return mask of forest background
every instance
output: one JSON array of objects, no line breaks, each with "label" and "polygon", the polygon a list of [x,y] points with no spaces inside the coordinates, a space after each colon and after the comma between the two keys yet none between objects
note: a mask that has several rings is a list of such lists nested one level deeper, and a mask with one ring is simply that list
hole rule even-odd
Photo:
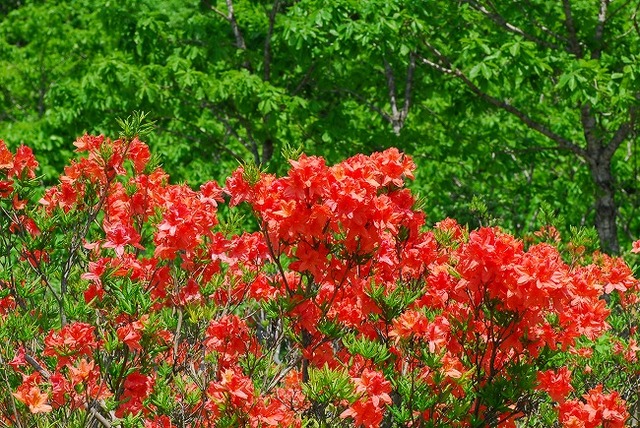
[{"label": "forest background", "polygon": [[13,149],[23,142],[36,150],[45,182],[53,182],[74,148],[71,143],[84,132],[117,135],[117,119],[135,110],[149,111],[157,126],[147,141],[173,178],[196,186],[211,178],[221,181],[241,162],[253,161],[272,173],[287,169],[286,155],[297,149],[326,157],[329,162],[394,146],[411,155],[419,166],[413,187],[426,201],[424,208],[431,224],[448,216],[472,227],[494,223],[521,236],[551,222],[562,232],[576,234],[579,226],[594,227],[584,235],[612,254],[629,247],[640,231],[637,121],[640,92],[638,58],[640,43],[639,2],[628,0],[409,1],[389,0],[354,1],[156,0],[138,1],[58,0],[40,1],[6,0],[0,4],[0,135]]}]

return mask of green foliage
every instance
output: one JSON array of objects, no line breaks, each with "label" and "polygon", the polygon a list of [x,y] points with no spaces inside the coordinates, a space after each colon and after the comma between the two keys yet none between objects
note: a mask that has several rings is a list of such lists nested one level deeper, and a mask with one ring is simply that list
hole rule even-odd
[{"label": "green foliage", "polygon": [[[618,134],[624,137],[610,159],[600,160],[611,168],[621,240],[628,244],[638,229],[637,151],[635,133],[639,85],[636,47],[640,42],[632,3],[610,5],[599,33],[599,2],[573,0],[569,20],[560,2],[518,1],[496,5],[483,1],[458,2],[434,1],[427,8],[422,2],[392,1],[247,0],[139,1],[54,0],[45,2],[31,0],[0,5],[0,105],[0,134],[12,147],[24,141],[41,155],[44,178],[49,182],[72,151],[68,143],[84,132],[117,134],[119,118],[136,111],[149,111],[156,124],[148,140],[173,178],[197,185],[213,178],[220,180],[240,162],[250,161],[271,172],[281,172],[299,150],[325,156],[330,163],[353,154],[395,146],[414,156],[420,167],[414,187],[428,198],[427,214],[432,224],[449,215],[473,227],[489,222],[520,233],[532,232],[544,225],[540,207],[547,206],[562,220],[553,222],[564,233],[573,225],[593,225],[597,218],[594,204],[601,190],[592,173],[595,155]],[[584,132],[590,119],[594,121],[594,133]],[[586,142],[586,134],[598,136],[598,141]]]},{"label": "green foliage", "polygon": [[122,130],[119,135],[120,138],[130,140],[136,137],[144,139],[152,133],[155,122],[149,122],[145,123],[145,119],[148,115],[148,113],[134,111],[133,114],[125,119],[118,118],[116,121]]}]

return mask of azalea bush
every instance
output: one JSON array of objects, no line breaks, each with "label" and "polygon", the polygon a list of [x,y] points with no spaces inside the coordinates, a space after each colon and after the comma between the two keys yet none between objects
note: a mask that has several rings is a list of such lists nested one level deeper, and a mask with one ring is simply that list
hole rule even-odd
[{"label": "azalea bush", "polygon": [[405,186],[416,168],[410,157],[394,149],[353,157],[331,167],[321,158],[302,155],[290,161],[289,174],[278,178],[250,165],[239,167],[223,185],[208,181],[195,191],[186,184],[172,184],[139,137],[143,126],[133,118],[118,139],[85,135],[74,143],[78,157],[70,161],[55,187],[42,189],[37,178],[37,161],[26,145],[13,152],[0,143],[0,426],[209,427],[444,427],[519,426],[620,427],[633,423],[638,399],[638,284],[625,260],[564,243],[551,226],[525,242],[495,227],[470,231],[449,218],[428,229],[415,197]]}]

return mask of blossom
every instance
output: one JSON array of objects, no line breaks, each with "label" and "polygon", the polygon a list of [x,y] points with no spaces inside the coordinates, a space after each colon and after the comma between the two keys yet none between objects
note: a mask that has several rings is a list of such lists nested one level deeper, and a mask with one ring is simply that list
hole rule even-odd
[{"label": "blossom", "polygon": [[537,373],[537,380],[539,384],[537,389],[547,392],[553,400],[560,403],[564,402],[567,396],[573,389],[571,382],[571,373],[566,367],[562,367],[556,371],[554,370],[549,370]]},{"label": "blossom", "polygon": [[3,140],[0,140],[0,170],[11,170],[14,165],[13,159],[13,155]]},{"label": "blossom", "polygon": [[219,319],[211,321],[206,331],[206,336],[204,341],[204,345],[209,352],[214,351],[220,353],[220,364],[224,367],[228,367],[232,364],[237,361],[239,357],[249,351],[258,352],[259,348],[254,338],[250,336],[250,332],[248,327],[244,321],[235,315],[226,315]]},{"label": "blossom", "polygon": [[13,161],[13,167],[11,172],[9,175],[14,175],[19,178],[26,178],[31,179],[35,178],[35,170],[39,164],[36,160],[31,149],[21,144],[16,151]]},{"label": "blossom", "polygon": [[559,419],[563,427],[570,428],[578,427],[593,428],[604,426],[612,428],[623,428],[626,421],[629,417],[624,401],[617,392],[612,392],[607,394],[603,394],[602,389],[602,385],[598,385],[582,396],[583,400],[570,400],[563,403],[559,406]]},{"label": "blossom", "polygon": [[105,223],[103,227],[106,233],[106,239],[102,246],[104,248],[111,248],[115,250],[116,254],[120,257],[124,254],[124,249],[127,244],[139,249],[145,249],[139,244],[140,236],[134,228],[127,224],[119,223],[113,224],[109,223]]},{"label": "blossom", "polygon": [[133,372],[126,377],[123,383],[123,392],[121,396],[121,402],[115,413],[116,417],[122,417],[131,414],[136,414],[144,410],[143,402],[150,394],[152,392],[155,380],[152,376],[145,375],[139,372]]},{"label": "blossom", "polygon": [[42,392],[38,386],[32,386],[28,388],[19,388],[17,392],[12,395],[26,405],[32,413],[47,413],[52,411],[51,405],[47,404],[48,399],[48,395]]},{"label": "blossom", "polygon": [[128,347],[130,351],[142,350],[142,347],[140,341],[142,338],[142,331],[145,327],[141,321],[135,321],[118,328],[116,332],[119,339],[122,342]]},{"label": "blossom", "polygon": [[54,356],[58,357],[58,365],[61,366],[78,357],[83,356],[90,357],[99,344],[95,337],[95,327],[86,323],[78,322],[65,325],[60,331],[50,331],[44,340],[45,345],[44,356]]}]

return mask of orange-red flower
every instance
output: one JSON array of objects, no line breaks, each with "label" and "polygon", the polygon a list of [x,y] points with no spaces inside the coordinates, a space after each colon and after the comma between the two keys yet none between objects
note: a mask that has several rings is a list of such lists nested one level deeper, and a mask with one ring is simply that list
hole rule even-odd
[{"label": "orange-red flower", "polygon": [[48,403],[48,395],[42,392],[38,386],[33,386],[26,388],[20,388],[12,395],[26,405],[32,413],[47,413],[52,411],[52,407]]}]

